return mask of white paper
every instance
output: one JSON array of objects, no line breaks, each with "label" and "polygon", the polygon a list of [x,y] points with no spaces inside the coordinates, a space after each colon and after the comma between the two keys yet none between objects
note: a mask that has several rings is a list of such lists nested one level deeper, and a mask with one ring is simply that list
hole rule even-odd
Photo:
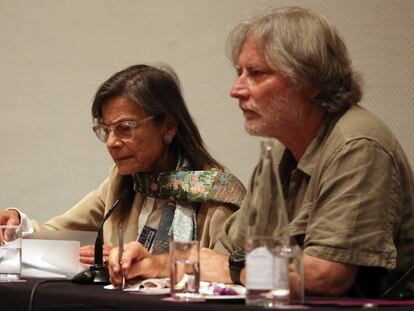
[{"label": "white paper", "polygon": [[[137,292],[148,294],[152,294],[157,295],[162,294],[166,294],[170,293],[170,282],[169,278],[151,278],[153,279],[148,279],[134,283],[127,284],[127,287],[122,290],[126,291]],[[115,287],[111,284],[103,287],[106,289],[120,289]]]},{"label": "white paper", "polygon": [[79,272],[84,270],[88,267],[80,263],[79,260],[80,245],[79,241],[47,240],[41,240],[23,239],[22,244],[22,277],[58,278],[71,278]]},{"label": "white paper", "polygon": [[[231,284],[231,285],[220,283],[213,283],[202,281],[200,281],[200,293],[204,295],[208,300],[212,297],[217,297],[217,299],[244,299],[246,290],[244,286]],[[170,294],[170,282],[169,278],[152,278],[133,283],[130,279],[128,285],[123,291],[137,292],[142,294],[153,295]],[[218,296],[214,294],[215,287],[224,288],[228,287],[233,289],[237,294],[237,295]],[[112,284],[104,286],[105,289],[115,290],[120,288],[114,286]]]}]

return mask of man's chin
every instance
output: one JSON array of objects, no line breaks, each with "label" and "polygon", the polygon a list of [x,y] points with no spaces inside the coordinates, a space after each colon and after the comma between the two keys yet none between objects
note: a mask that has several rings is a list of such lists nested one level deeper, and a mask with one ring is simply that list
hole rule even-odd
[{"label": "man's chin", "polygon": [[262,126],[255,124],[250,124],[246,122],[245,127],[246,132],[250,135],[254,136],[271,138],[275,138],[269,130],[269,129],[266,128]]},{"label": "man's chin", "polygon": [[261,132],[262,132],[260,127],[254,124],[247,122],[245,124],[245,129],[248,134],[254,136],[262,136]]}]

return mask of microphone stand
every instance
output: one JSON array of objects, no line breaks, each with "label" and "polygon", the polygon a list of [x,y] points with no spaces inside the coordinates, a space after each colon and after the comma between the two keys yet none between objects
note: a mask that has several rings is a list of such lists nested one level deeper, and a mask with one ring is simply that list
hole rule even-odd
[{"label": "microphone stand", "polygon": [[107,267],[103,264],[103,226],[106,221],[116,208],[125,195],[129,192],[129,188],[125,188],[119,197],[114,203],[109,211],[105,214],[103,219],[98,230],[97,237],[95,242],[94,251],[94,264],[87,270],[81,272],[77,274],[72,278],[72,282],[76,283],[89,284],[109,284],[109,271]]}]

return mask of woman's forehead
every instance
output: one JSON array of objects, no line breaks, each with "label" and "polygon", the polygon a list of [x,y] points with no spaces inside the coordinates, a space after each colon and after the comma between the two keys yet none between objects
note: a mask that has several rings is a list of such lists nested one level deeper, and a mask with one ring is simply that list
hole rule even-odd
[{"label": "woman's forehead", "polygon": [[123,96],[119,96],[108,100],[102,106],[102,123],[113,123],[118,122],[124,120],[136,119],[140,119],[147,116],[143,108],[138,105],[131,100]]}]

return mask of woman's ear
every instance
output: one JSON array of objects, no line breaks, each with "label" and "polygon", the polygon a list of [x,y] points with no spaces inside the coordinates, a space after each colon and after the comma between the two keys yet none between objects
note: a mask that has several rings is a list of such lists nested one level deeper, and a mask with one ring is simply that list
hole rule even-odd
[{"label": "woman's ear", "polygon": [[175,119],[169,115],[167,115],[164,122],[164,140],[171,142],[175,136],[177,132],[178,128],[177,127],[177,123]]},{"label": "woman's ear", "polygon": [[311,87],[310,89],[309,87],[308,94],[309,98],[313,99],[314,98],[318,95],[319,95],[320,91],[320,89],[315,87]]}]

